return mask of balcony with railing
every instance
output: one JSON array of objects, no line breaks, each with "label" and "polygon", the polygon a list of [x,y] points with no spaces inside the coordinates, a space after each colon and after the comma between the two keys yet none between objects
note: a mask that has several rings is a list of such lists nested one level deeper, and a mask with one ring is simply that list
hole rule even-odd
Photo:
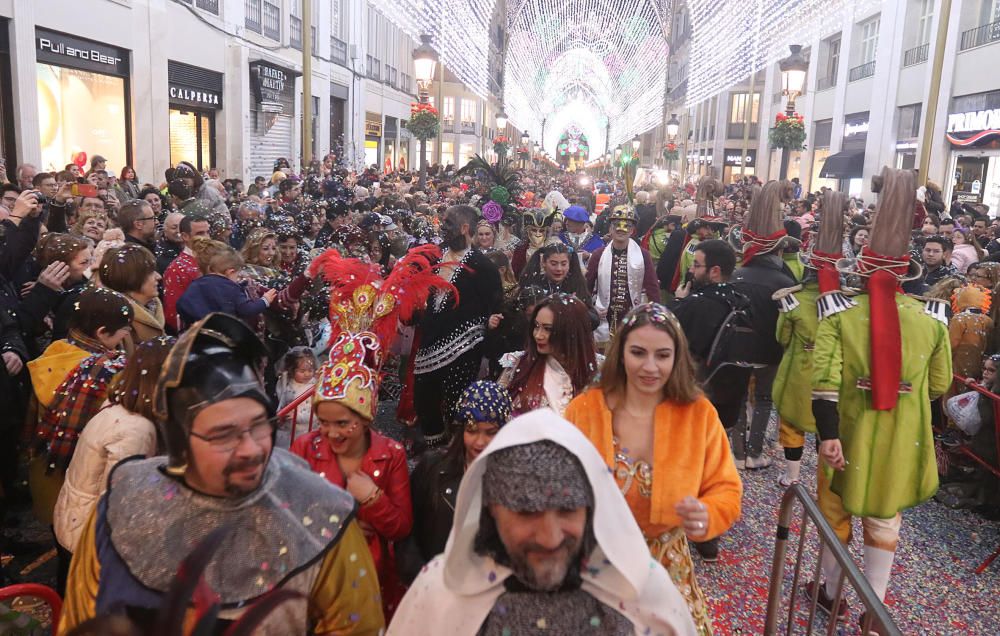
[{"label": "balcony with railing", "polygon": [[907,50],[903,54],[903,67],[906,67],[919,64],[927,61],[929,52],[929,42]]},{"label": "balcony with railing", "polygon": [[963,32],[961,36],[960,49],[963,51],[995,42],[1000,41],[1000,20],[998,20]]},{"label": "balcony with railing", "polygon": [[290,29],[289,34],[289,43],[291,47],[301,51],[302,47],[302,19],[293,15],[289,15],[289,25]]},{"label": "balcony with railing", "polygon": [[331,37],[330,44],[330,56],[333,62],[343,66],[347,66],[348,51],[346,42],[334,37]]},{"label": "balcony with railing", "polygon": [[262,5],[262,34],[265,36],[275,40],[281,40],[281,9],[276,5],[265,1],[261,3]]},{"label": "balcony with railing", "polygon": [[[746,127],[744,123],[740,122],[731,122],[727,124],[727,138],[732,139],[743,139]],[[758,135],[759,125],[754,123],[749,126],[749,139],[757,139]]]},{"label": "balcony with railing", "polygon": [[462,120],[461,123],[461,127],[460,131],[464,134],[475,134],[475,121],[466,121]]},{"label": "balcony with railing", "polygon": [[180,0],[182,3],[193,6],[215,15],[219,15],[219,0]]},{"label": "balcony with railing", "polygon": [[876,62],[873,60],[864,64],[854,67],[849,70],[849,83],[870,77],[874,75]]},{"label": "balcony with railing", "polygon": [[830,76],[818,78],[817,83],[817,92],[830,89],[836,86],[837,82],[837,78],[835,74]]}]

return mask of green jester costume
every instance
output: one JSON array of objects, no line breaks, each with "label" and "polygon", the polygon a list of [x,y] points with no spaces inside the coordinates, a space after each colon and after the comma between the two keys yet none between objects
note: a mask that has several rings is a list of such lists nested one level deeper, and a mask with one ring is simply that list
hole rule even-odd
[{"label": "green jester costume", "polygon": [[[900,512],[932,497],[938,485],[931,421],[931,401],[945,392],[951,384],[951,353],[943,303],[920,301],[903,294],[899,282],[918,276],[921,269],[908,261],[909,229],[915,204],[915,175],[910,171],[884,168],[871,187],[880,194],[869,243],[854,261],[842,258],[837,269],[856,273],[866,280],[862,294],[852,298],[854,305],[819,320],[812,361],[813,412],[821,442],[817,495],[824,516],[844,543],[850,540],[852,515],[863,517],[865,574],[877,595],[884,600],[901,523]],[[822,562],[827,599],[834,598],[840,569],[826,550]]]}]

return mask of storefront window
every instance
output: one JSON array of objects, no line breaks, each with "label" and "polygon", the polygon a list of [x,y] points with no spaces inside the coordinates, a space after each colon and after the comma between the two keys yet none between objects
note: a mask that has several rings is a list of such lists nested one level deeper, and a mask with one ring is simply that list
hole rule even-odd
[{"label": "storefront window", "polygon": [[376,140],[366,139],[365,144],[364,156],[365,158],[365,167],[378,166],[379,160],[379,142]]},{"label": "storefront window", "polygon": [[819,177],[823,167],[824,163],[830,154],[830,148],[814,148],[812,169],[811,173],[812,177],[810,182],[809,191],[814,192],[819,191],[822,187],[826,187],[835,190],[837,189],[838,183],[836,179],[826,179]]},{"label": "storefront window", "polygon": [[170,157],[171,165],[175,165],[181,161],[188,161],[194,165],[200,170],[206,170],[212,166],[212,149],[213,140],[211,114],[195,112],[171,108],[169,118],[170,148]]},{"label": "storefront window", "polygon": [[472,159],[475,154],[474,144],[468,143],[470,144],[460,144],[460,151],[461,155],[460,158],[460,166],[464,166]]},{"label": "storefront window", "polygon": [[127,164],[127,148],[125,82],[123,78],[76,69],[39,63],[37,82],[39,102],[39,127],[43,170],[61,170],[78,152],[84,152],[90,157],[99,154],[107,158],[109,169],[117,171]]}]

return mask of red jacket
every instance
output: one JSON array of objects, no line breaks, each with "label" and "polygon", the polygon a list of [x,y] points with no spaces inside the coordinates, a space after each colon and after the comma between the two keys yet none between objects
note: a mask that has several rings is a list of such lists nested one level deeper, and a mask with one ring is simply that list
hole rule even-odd
[{"label": "red jacket", "polygon": [[169,332],[175,334],[179,332],[181,327],[177,309],[177,302],[189,285],[202,275],[194,256],[183,250],[170,264],[165,271],[163,276],[164,296],[163,304],[164,310],[165,325]]},{"label": "red jacket", "polygon": [[[360,470],[368,475],[384,493],[374,502],[358,509],[357,518],[371,525],[376,533],[368,542],[378,573],[387,623],[406,590],[398,578],[395,561],[393,543],[410,535],[413,523],[413,515],[406,455],[402,445],[371,430],[369,448],[362,460]],[[346,488],[346,479],[327,440],[318,429],[297,437],[291,445],[291,452],[307,461],[312,469],[337,486]]]}]

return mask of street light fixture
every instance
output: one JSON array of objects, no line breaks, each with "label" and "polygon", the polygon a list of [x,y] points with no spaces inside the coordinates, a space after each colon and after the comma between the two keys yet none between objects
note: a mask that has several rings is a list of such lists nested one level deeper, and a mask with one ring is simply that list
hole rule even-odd
[{"label": "street light fixture", "polygon": [[426,103],[427,94],[431,84],[439,57],[437,53],[431,46],[432,36],[426,34],[420,35],[421,43],[413,52],[414,66],[414,72],[420,96],[422,102]]},{"label": "street light fixture", "polygon": [[[789,117],[795,113],[795,100],[803,91],[809,62],[801,55],[801,45],[789,45],[791,54],[779,62],[779,68],[781,72],[782,86],[782,93],[788,97],[786,108],[786,113]],[[779,178],[782,180],[786,179],[791,150],[787,149],[782,149]]]},{"label": "street light fixture", "polygon": [[680,124],[676,114],[672,114],[671,119],[667,122],[666,127],[666,131],[668,136],[671,140],[676,139],[679,132]]},{"label": "street light fixture", "polygon": [[522,146],[527,146],[528,142],[529,144],[530,138],[528,132],[523,132],[521,138],[521,142]]},{"label": "street light fixture", "polygon": [[639,147],[640,149],[641,141],[640,137],[637,133],[632,140],[631,143],[634,153],[638,153]]},{"label": "street light fixture", "polygon": [[788,97],[786,109],[787,114],[791,115],[794,111],[796,97],[802,94],[809,63],[801,54],[801,45],[789,45],[791,54],[779,62],[782,79],[782,93]]},{"label": "street light fixture", "polygon": [[499,134],[506,129],[508,118],[505,112],[502,109],[498,115],[497,113],[496,120],[496,125],[498,133]]}]

